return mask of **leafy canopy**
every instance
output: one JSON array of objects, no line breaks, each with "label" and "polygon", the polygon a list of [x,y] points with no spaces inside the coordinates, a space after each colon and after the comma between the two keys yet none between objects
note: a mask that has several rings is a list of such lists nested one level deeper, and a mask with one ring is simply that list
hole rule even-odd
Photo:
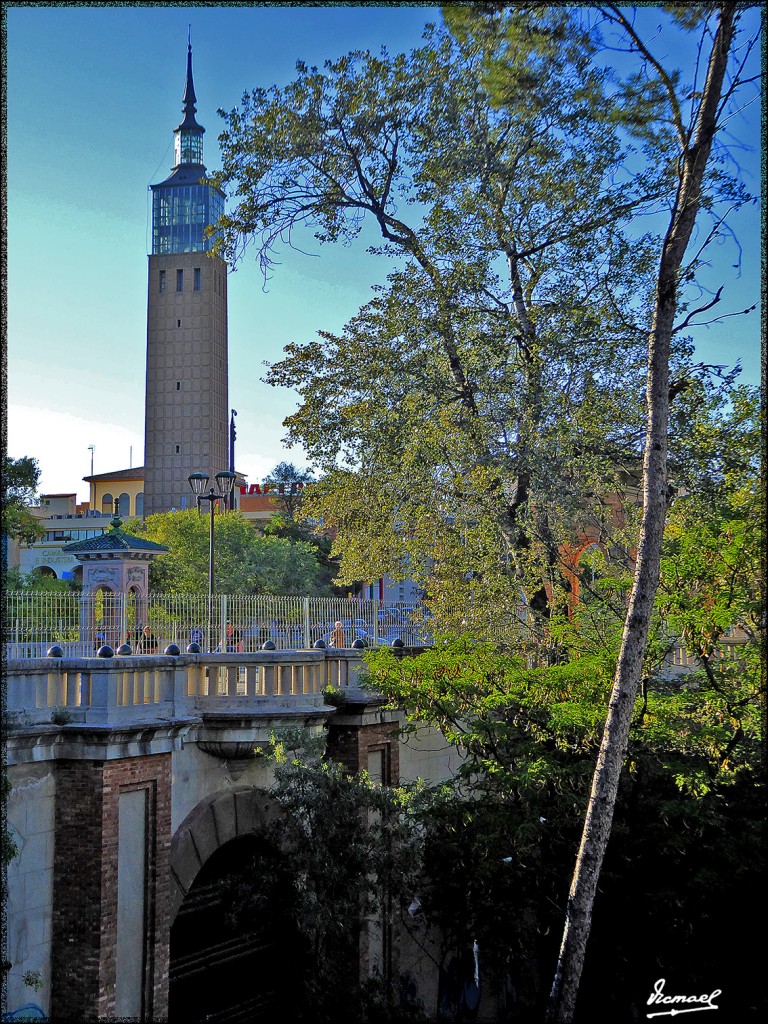
[{"label": "leafy canopy", "polygon": [[38,502],[37,490],[39,485],[40,471],[37,461],[31,457],[24,457],[17,459],[5,455],[3,463],[2,513],[4,532],[11,537],[31,543],[42,538],[44,529],[37,519],[27,509]]},{"label": "leafy canopy", "polygon": [[[262,535],[237,511],[215,514],[214,572],[217,593],[230,593],[324,595],[327,591],[320,565],[311,544]],[[126,524],[126,531],[166,545],[170,551],[156,560],[150,565],[150,583],[153,590],[170,593],[206,593],[208,584],[209,540],[210,517],[191,510],[149,515],[144,522],[133,520]]]},{"label": "leafy canopy", "polygon": [[[286,422],[289,442],[303,445],[324,475],[304,504],[304,512],[336,532],[334,554],[343,558],[340,580],[371,579],[385,572],[416,577],[444,622],[455,621],[457,604],[472,605],[474,618],[513,620],[522,592],[535,618],[549,619],[561,599],[560,553],[578,517],[608,522],[602,496],[619,490],[622,474],[637,461],[643,433],[647,323],[658,240],[640,227],[639,215],[663,208],[673,188],[674,131],[666,128],[660,90],[634,90],[596,65],[597,31],[573,9],[505,9],[486,29],[455,37],[429,26],[424,45],[407,56],[353,52],[318,69],[299,64],[295,80],[283,88],[256,88],[225,116],[221,171],[213,177],[237,202],[218,226],[218,251],[235,262],[252,243],[266,275],[272,270],[280,244],[346,243],[380,236],[372,251],[392,264],[387,281],[338,335],[320,330],[318,340],[291,344],[267,377],[272,384],[299,390],[301,406]],[[680,380],[691,374],[691,342],[680,334],[673,345],[673,367]],[[707,389],[707,373],[692,374]],[[653,133],[642,127],[655,114]]]}]

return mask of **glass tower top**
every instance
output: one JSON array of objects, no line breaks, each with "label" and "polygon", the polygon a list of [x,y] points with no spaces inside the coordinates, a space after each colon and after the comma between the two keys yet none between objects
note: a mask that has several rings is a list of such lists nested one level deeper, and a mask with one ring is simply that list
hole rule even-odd
[{"label": "glass tower top", "polygon": [[183,103],[184,119],[174,131],[174,165],[170,177],[161,183],[152,185],[152,254],[205,251],[211,248],[214,238],[206,238],[204,233],[207,226],[215,223],[224,212],[224,194],[219,190],[200,181],[206,175],[203,163],[203,136],[205,129],[195,120],[196,104],[192,73],[192,52],[189,44],[187,59],[187,73]]}]

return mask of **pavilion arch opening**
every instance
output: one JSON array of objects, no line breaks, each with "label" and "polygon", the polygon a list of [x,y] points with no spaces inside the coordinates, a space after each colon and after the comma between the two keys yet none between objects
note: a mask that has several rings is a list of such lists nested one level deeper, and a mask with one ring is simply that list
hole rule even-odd
[{"label": "pavilion arch opening", "polygon": [[144,603],[142,593],[135,587],[130,587],[125,596],[125,635],[123,639],[132,644],[138,644],[142,627],[145,623]]},{"label": "pavilion arch opening", "polygon": [[121,643],[122,629],[122,605],[121,596],[117,594],[108,586],[100,586],[86,597],[88,628],[94,640],[94,650],[98,651],[103,645],[110,645],[115,649]]},{"label": "pavilion arch opening", "polygon": [[217,1024],[259,1024],[278,1020],[294,1020],[294,997],[302,986],[296,982],[305,958],[301,940],[287,919],[284,902],[276,899],[269,905],[248,900],[258,873],[275,872],[284,855],[259,832],[238,835],[215,850],[202,866],[183,899],[171,927],[170,954],[169,1024]]}]

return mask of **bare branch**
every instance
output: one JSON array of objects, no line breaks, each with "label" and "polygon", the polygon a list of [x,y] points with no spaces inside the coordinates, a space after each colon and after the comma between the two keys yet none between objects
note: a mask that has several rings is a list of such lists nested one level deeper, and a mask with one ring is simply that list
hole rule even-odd
[{"label": "bare branch", "polygon": [[615,22],[622,26],[631,39],[637,50],[654,68],[666,91],[672,113],[673,121],[681,150],[685,149],[688,144],[688,133],[685,127],[676,92],[670,76],[650,51],[621,10],[617,7],[611,5],[607,7],[600,8],[606,18]]},{"label": "bare branch", "polygon": [[672,328],[672,333],[675,334],[687,327],[691,322],[693,317],[712,308],[720,302],[723,286],[719,286],[714,299],[710,302],[696,309],[689,313],[685,320]]}]

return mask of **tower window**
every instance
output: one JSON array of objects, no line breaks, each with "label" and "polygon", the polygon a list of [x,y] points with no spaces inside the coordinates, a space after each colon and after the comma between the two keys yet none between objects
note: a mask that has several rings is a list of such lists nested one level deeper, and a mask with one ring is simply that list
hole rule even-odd
[{"label": "tower window", "polygon": [[181,390],[181,383],[182,382],[178,381],[176,383],[176,390],[179,391]]},{"label": "tower window", "polygon": [[180,454],[180,445],[177,444],[175,447],[175,452],[176,454]]},{"label": "tower window", "polygon": [[161,293],[165,292],[166,288],[166,270],[159,270],[159,292]]},{"label": "tower window", "polygon": [[179,319],[177,319],[177,327],[181,328],[181,320]]},{"label": "tower window", "polygon": [[201,291],[201,268],[194,268],[194,291]]},{"label": "tower window", "polygon": [[183,292],[183,269],[177,269],[176,274],[176,292]]}]

